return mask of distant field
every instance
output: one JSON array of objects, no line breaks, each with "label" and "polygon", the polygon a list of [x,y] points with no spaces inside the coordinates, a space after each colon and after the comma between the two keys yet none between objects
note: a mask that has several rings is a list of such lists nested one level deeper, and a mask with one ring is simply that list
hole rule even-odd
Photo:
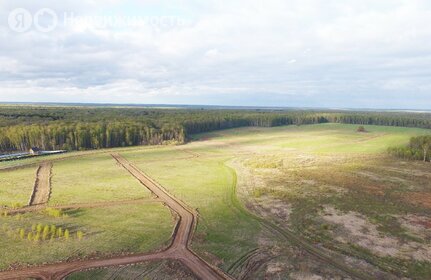
[{"label": "distant field", "polygon": [[396,127],[374,126],[364,126],[367,132],[361,133],[355,132],[359,125],[337,124],[320,124],[316,125],[290,126],[268,128],[255,128],[251,127],[213,132],[204,134],[199,134],[194,136],[194,140],[202,140],[212,139],[217,142],[229,143],[245,145],[259,144],[263,144],[265,149],[272,148],[287,148],[312,153],[374,153],[385,152],[388,147],[396,145],[400,145],[408,143],[410,137],[418,135],[431,134],[431,130],[421,129]]}]

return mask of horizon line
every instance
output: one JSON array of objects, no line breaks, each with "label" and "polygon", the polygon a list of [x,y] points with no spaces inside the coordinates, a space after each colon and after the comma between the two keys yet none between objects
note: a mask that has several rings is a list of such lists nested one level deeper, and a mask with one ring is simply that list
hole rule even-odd
[{"label": "horizon line", "polygon": [[158,103],[127,103],[93,102],[52,102],[10,101],[0,101],[0,105],[58,105],[84,107],[85,105],[104,106],[111,107],[115,106],[128,107],[176,107],[207,107],[224,109],[222,108],[251,109],[292,109],[315,110],[347,110],[358,111],[362,110],[371,111],[392,111],[431,112],[431,109],[423,109],[401,108],[389,108],[345,107],[329,106],[325,107],[309,106],[276,106],[270,105],[266,106],[250,105],[225,105],[203,104],[180,104]]}]

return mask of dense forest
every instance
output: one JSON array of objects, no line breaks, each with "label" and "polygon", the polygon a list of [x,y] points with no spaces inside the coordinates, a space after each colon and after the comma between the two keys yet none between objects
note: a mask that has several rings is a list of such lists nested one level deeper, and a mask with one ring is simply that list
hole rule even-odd
[{"label": "dense forest", "polygon": [[404,159],[415,160],[421,160],[426,162],[431,160],[431,136],[420,136],[418,137],[412,137],[408,146],[402,147],[393,147],[388,150],[390,154]]},{"label": "dense forest", "polygon": [[167,109],[128,107],[93,107],[79,106],[75,107],[59,106],[14,106],[2,105],[0,109],[0,151],[6,152],[27,150],[29,147],[36,146],[46,150],[79,150],[140,145],[172,143],[184,143],[191,134],[236,127],[253,126],[269,127],[284,125],[296,125],[325,123],[329,122],[368,125],[377,125],[431,128],[431,114],[423,113],[367,112],[294,110],[244,109],[174,108]]}]

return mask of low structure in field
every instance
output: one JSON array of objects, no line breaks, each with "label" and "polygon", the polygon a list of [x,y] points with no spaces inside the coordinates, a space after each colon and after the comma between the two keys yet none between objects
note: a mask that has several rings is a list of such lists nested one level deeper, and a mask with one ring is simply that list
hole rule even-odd
[{"label": "low structure in field", "polygon": [[67,152],[68,151],[64,150],[44,151],[37,147],[32,147],[32,148],[27,151],[29,152],[24,152],[8,154],[1,154],[1,151],[0,154],[0,162],[5,161],[15,160],[27,158],[35,156],[45,156],[63,153]]},{"label": "low structure in field", "polygon": [[40,148],[36,147],[33,147],[29,149],[29,154],[32,155],[40,155],[42,151]]}]

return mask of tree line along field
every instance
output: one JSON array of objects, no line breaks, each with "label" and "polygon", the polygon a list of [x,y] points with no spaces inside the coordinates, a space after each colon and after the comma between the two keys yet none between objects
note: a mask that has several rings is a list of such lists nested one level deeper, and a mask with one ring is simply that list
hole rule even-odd
[{"label": "tree line along field", "polygon": [[[2,217],[2,225],[6,225],[0,238],[3,248],[15,248],[1,251],[2,269],[26,263],[37,264],[75,258],[140,251],[152,251],[165,245],[172,231],[174,219],[160,203],[151,201],[151,195],[110,158],[109,152],[115,151],[143,170],[174,195],[199,212],[199,221],[190,247],[203,258],[236,278],[258,277],[302,279],[306,277],[320,276],[328,278],[345,277],[351,269],[365,272],[373,277],[426,279],[430,278],[429,239],[430,194],[429,175],[431,170],[428,163],[406,161],[387,156],[387,147],[406,145],[411,137],[430,133],[425,129],[373,126],[365,126],[367,133],[357,132],[357,125],[336,124],[240,128],[193,135],[188,145],[105,150],[75,153],[53,157],[52,192],[48,205],[109,203],[101,207],[64,210],[59,218],[51,216],[47,210]],[[18,169],[1,171],[1,193],[0,204],[9,208],[24,206],[31,192],[38,159],[22,160],[22,164],[36,163],[36,165]],[[69,229],[74,238],[32,241],[20,237],[20,230],[25,229],[26,233],[39,224]],[[335,265],[305,249],[302,244],[308,244],[342,263],[344,267]],[[287,230],[301,238],[301,242],[285,236],[262,221],[260,216],[280,230]],[[146,200],[142,204],[118,205],[114,203],[133,199]],[[73,279],[86,279],[93,271],[72,275]],[[118,273],[118,268],[97,272],[104,275]],[[0,168],[16,165],[16,163],[0,163]],[[76,235],[80,230],[84,235],[81,241]]]},{"label": "tree line along field", "polygon": [[84,150],[141,145],[153,145],[167,143],[183,143],[194,134],[230,128],[251,126],[260,127],[269,127],[285,125],[294,125],[328,123],[360,124],[431,128],[430,113],[370,112],[328,111],[257,109],[253,110],[213,109],[188,109],[184,108],[168,109],[122,107],[124,108],[99,107],[11,106],[3,105],[0,108],[0,151],[10,152],[27,150],[31,147],[39,147],[45,150]]}]

